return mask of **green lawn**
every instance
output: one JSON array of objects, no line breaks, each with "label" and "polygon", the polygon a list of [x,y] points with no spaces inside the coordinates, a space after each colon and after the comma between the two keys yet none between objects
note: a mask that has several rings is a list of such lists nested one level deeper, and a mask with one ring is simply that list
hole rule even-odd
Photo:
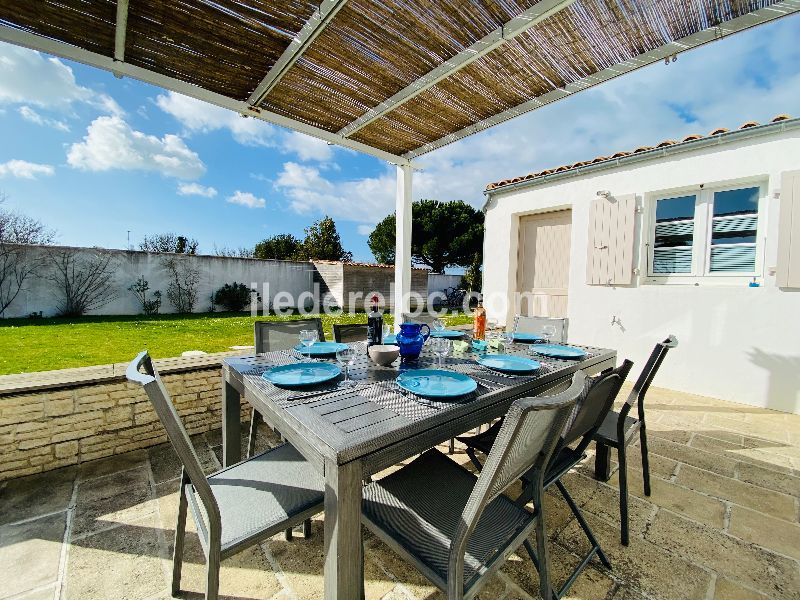
[{"label": "green lawn", "polygon": [[[0,320],[0,374],[20,373],[86,366],[128,361],[143,349],[148,349],[154,358],[178,356],[186,350],[200,350],[208,352],[227,351],[233,345],[253,345],[253,321],[257,319],[284,320],[305,318],[299,315],[284,317],[271,316],[254,318],[237,313],[206,313],[183,315],[84,317],[68,319],[61,318]],[[332,339],[332,323],[366,323],[366,314],[360,313],[335,316],[322,315],[326,339]],[[471,315],[453,315],[443,318],[448,325],[471,323]]]}]

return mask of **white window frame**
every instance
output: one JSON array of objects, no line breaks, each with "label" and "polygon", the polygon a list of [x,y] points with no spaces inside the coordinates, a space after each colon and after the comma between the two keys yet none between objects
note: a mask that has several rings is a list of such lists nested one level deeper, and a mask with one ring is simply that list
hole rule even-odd
[{"label": "white window frame", "polygon": [[[755,279],[760,282],[763,276],[763,262],[766,231],[766,212],[768,188],[768,181],[765,176],[734,180],[705,185],[698,185],[646,193],[644,199],[645,213],[643,221],[646,227],[644,238],[646,246],[644,255],[646,261],[644,282],[652,284],[682,284],[699,285],[704,284],[743,285]],[[755,269],[751,272],[728,273],[710,271],[710,262],[713,219],[713,202],[715,193],[749,187],[759,187],[757,219]],[[657,200],[690,195],[695,195],[694,232],[692,251],[692,272],[684,274],[663,274],[653,273]]]}]

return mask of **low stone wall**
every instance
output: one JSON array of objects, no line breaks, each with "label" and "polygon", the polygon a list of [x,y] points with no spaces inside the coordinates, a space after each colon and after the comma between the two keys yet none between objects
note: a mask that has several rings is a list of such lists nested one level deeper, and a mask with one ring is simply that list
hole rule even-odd
[{"label": "low stone wall", "polygon": [[[40,374],[46,378],[40,389],[13,394],[13,386],[5,385],[0,401],[0,481],[164,443],[167,439],[163,428],[143,391],[138,385],[130,384],[120,375],[105,377],[71,386],[68,382],[70,369],[53,376],[53,372]],[[200,433],[221,426],[221,374],[219,358],[204,357],[195,367],[183,360],[179,367],[171,366],[159,368],[165,384],[189,434]],[[249,418],[249,410],[243,405],[242,418]]]}]

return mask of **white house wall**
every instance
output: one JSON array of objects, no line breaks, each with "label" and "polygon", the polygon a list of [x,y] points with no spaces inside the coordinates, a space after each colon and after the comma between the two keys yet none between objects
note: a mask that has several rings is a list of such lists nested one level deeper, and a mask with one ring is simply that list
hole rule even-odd
[{"label": "white house wall", "polygon": [[[620,359],[628,357],[636,363],[631,377],[637,377],[655,343],[671,333],[679,338],[679,347],[668,355],[654,385],[800,414],[800,290],[778,289],[773,271],[776,266],[780,173],[800,168],[800,131],[795,129],[771,135],[737,141],[646,161],[634,162],[607,170],[492,194],[487,205],[484,256],[484,293],[488,301],[494,293],[505,297],[516,290],[518,222],[521,215],[567,207],[572,209],[572,250],[570,264],[568,309],[570,342],[616,348]],[[758,234],[765,237],[762,287],[752,288],[742,281],[726,284],[700,280],[697,285],[662,285],[645,283],[640,275],[631,286],[610,287],[586,285],[589,207],[598,190],[608,190],[614,195],[635,193],[640,204],[647,193],[702,184],[708,186],[759,176],[768,184],[766,224]],[[648,215],[637,214],[635,255],[642,273],[647,273],[641,221]],[[488,303],[489,316],[509,323],[514,309],[503,310],[502,303]]]}]

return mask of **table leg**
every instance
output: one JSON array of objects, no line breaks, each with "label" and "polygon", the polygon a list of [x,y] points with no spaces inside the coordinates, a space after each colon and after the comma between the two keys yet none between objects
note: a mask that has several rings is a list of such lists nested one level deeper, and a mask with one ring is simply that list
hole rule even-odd
[{"label": "table leg", "polygon": [[610,447],[607,445],[596,441],[595,473],[595,479],[602,481],[608,481],[610,478]]},{"label": "table leg", "polygon": [[356,461],[342,465],[326,461],[325,469],[326,477],[324,531],[325,555],[324,578],[324,596],[326,600],[357,600],[362,597],[363,581],[362,569],[363,559],[361,535],[362,469],[360,462]]},{"label": "table leg", "polygon": [[241,460],[241,417],[240,408],[241,398],[239,393],[227,380],[223,379],[222,404],[222,428],[223,450],[223,467],[229,466]]}]

